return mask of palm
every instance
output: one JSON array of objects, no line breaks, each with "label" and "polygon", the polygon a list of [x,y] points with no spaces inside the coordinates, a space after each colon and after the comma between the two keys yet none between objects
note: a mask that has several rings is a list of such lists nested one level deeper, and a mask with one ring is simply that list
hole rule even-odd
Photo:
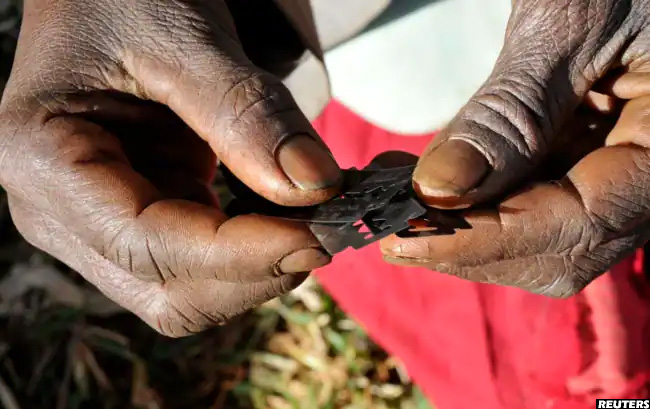
[{"label": "palm", "polygon": [[214,176],[217,160],[209,145],[203,140],[169,109],[161,105],[136,99],[130,99],[119,102],[115,110],[113,107],[102,112],[94,112],[89,120],[98,124],[108,131],[119,141],[121,148],[133,169],[151,182],[165,199],[182,199],[216,207],[217,202],[210,189],[210,183]]}]

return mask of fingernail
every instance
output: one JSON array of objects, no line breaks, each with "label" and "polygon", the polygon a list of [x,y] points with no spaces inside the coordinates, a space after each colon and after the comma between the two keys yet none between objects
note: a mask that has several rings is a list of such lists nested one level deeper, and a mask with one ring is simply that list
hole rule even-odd
[{"label": "fingernail", "polygon": [[320,249],[314,248],[305,249],[299,250],[285,257],[278,263],[277,267],[279,274],[294,274],[313,271],[318,268],[325,266],[331,262],[331,256]]},{"label": "fingernail", "polygon": [[277,158],[279,165],[287,176],[295,185],[304,190],[317,190],[335,186],[342,179],[342,172],[329,151],[320,143],[308,135],[297,135],[289,139],[280,146],[277,154]]},{"label": "fingernail", "polygon": [[425,198],[437,199],[441,200],[459,198],[478,186],[483,180],[491,168],[485,156],[469,143],[459,140],[452,139],[445,142],[421,158],[415,171],[413,179],[417,191]]}]

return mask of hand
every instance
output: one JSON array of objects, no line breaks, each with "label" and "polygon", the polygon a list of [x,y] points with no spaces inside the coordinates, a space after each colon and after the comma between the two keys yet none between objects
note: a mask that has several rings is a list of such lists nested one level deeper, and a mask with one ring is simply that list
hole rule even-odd
[{"label": "hand", "polygon": [[474,281],[515,286],[538,293],[561,297],[575,294],[596,277],[650,238],[650,34],[650,2],[646,0],[617,1],[515,0],[503,49],[492,75],[471,100],[421,157],[414,175],[414,186],[425,201],[435,208],[471,208],[463,213],[472,228],[458,231],[455,235],[408,239],[391,238],[383,242],[383,253],[388,261],[411,266],[423,266]]},{"label": "hand", "polygon": [[308,272],[331,261],[304,225],[254,216],[227,218],[218,208],[209,187],[218,157],[238,178],[267,199],[286,205],[313,205],[335,194],[341,171],[279,79],[251,63],[240,43],[225,1],[28,0],[13,71],[3,98],[0,115],[0,182],[8,194],[11,213],[16,225],[27,240],[71,266],[112,299],[132,311],[157,330],[169,336],[186,335],[219,323],[300,284]]}]

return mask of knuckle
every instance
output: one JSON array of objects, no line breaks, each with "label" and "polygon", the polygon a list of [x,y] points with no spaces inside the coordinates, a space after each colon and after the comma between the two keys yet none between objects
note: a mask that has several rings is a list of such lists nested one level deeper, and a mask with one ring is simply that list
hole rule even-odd
[{"label": "knuckle", "polygon": [[586,206],[588,215],[595,228],[603,232],[603,236],[606,234],[610,235],[624,229],[631,218],[627,217],[633,210],[629,208],[631,203],[627,202],[620,197],[611,194],[609,198],[603,198],[596,203],[588,203]]},{"label": "knuckle", "polygon": [[[506,81],[501,81],[498,87],[484,91],[470,102],[465,116],[469,129],[465,133],[476,139],[476,143],[485,145],[489,142],[493,156],[501,152],[521,158],[526,162],[533,158],[536,152],[542,151],[546,148],[547,142],[544,135],[550,135],[549,126],[545,122],[549,115],[545,115],[545,110],[540,99],[536,96],[538,85],[532,80],[515,80],[511,77]],[[499,158],[495,158],[495,164],[499,164]]]},{"label": "knuckle", "polygon": [[160,295],[156,302],[149,302],[141,316],[149,325],[161,335],[172,338],[180,338],[190,336],[201,332],[206,329],[208,326],[192,317],[166,295]]},{"label": "knuckle", "polygon": [[232,113],[229,120],[234,123],[246,123],[252,118],[266,118],[273,117],[288,111],[297,111],[298,108],[289,92],[281,81],[269,74],[258,72],[249,74],[234,80],[231,85],[224,93],[223,100],[227,107]]},{"label": "knuckle", "polygon": [[542,250],[539,254],[551,254],[562,257],[571,256],[578,256],[586,254],[595,250],[603,240],[603,233],[596,227],[588,216],[581,213],[572,213],[572,216],[561,220],[558,227],[548,232],[547,247]]},{"label": "knuckle", "polygon": [[176,279],[175,267],[169,260],[168,252],[160,239],[142,227],[138,220],[128,218],[113,229],[109,225],[105,230],[113,230],[107,240],[102,237],[100,242],[93,246],[107,259],[129,272],[137,278],[145,282],[163,284],[170,283]]},{"label": "knuckle", "polygon": [[[588,183],[578,192],[586,215],[602,242],[614,238],[621,237],[623,233],[641,229],[647,219],[647,215],[650,211],[650,196],[647,186],[650,179],[650,155],[646,149],[639,149],[626,156],[627,163],[610,168],[606,167],[597,169],[589,168],[590,172]],[[608,154],[603,150],[591,154],[592,156]]]},{"label": "knuckle", "polygon": [[566,298],[579,293],[594,280],[636,249],[645,241],[647,234],[632,234],[605,240],[601,238],[595,238],[588,234],[585,239],[571,250],[539,258],[554,261],[546,267],[537,265],[537,270],[552,276],[552,281],[545,285],[533,289],[533,291],[556,298]]},{"label": "knuckle", "polygon": [[621,191],[621,186],[614,186],[608,187],[600,194],[584,196],[584,202],[585,212],[589,219],[594,229],[600,233],[599,235],[605,237],[617,236],[619,232],[630,230],[644,220],[646,215],[650,209],[650,200],[647,196],[646,188],[633,182],[628,181],[625,191]]},{"label": "knuckle", "polygon": [[579,266],[575,261],[575,257],[563,256],[561,259],[563,263],[563,267],[557,269],[557,264],[554,264],[556,270],[553,272],[554,278],[551,282],[534,289],[533,292],[550,297],[564,299],[569,298],[579,293],[595,278],[595,274],[588,270]]},{"label": "knuckle", "polygon": [[226,75],[219,80],[228,85],[223,94],[223,104],[236,107],[247,103],[251,95],[256,94],[260,94],[264,87],[264,77],[262,73],[257,71],[251,71],[234,68]]},{"label": "knuckle", "polygon": [[90,143],[80,136],[85,131],[57,114],[64,110],[67,103],[63,93],[50,90],[37,92],[29,96],[13,96],[11,101],[5,103],[0,114],[0,184],[9,190],[24,190],[26,186],[53,187],[58,179],[54,175],[62,171],[68,172],[59,165],[69,165],[75,161],[74,155],[86,152],[90,149]]}]

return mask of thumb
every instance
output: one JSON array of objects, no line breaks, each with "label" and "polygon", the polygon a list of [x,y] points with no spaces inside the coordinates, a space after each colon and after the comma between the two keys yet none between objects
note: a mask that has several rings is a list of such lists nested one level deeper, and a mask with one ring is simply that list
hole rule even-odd
[{"label": "thumb", "polygon": [[555,136],[583,99],[595,81],[604,75],[624,43],[622,30],[607,16],[616,15],[617,4],[601,1],[603,10],[596,13],[590,12],[589,2],[575,2],[562,0],[551,2],[514,2],[506,34],[505,43],[492,74],[480,89],[430,146],[420,160],[414,174],[414,187],[427,203],[435,207],[450,208],[466,207],[506,193],[527,177],[537,167],[548,151]]},{"label": "thumb", "polygon": [[[279,204],[304,206],[318,203],[335,195],[342,174],[330,151],[318,136],[280,79],[252,64],[235,39],[226,38],[215,43],[199,44],[190,38],[186,48],[178,44],[165,51],[165,58],[143,57],[133,66],[136,71],[134,76],[149,97],[168,106],[211,147],[221,162],[241,181],[260,195]],[[174,59],[179,49],[183,54]],[[175,64],[165,63],[171,59]]]}]

